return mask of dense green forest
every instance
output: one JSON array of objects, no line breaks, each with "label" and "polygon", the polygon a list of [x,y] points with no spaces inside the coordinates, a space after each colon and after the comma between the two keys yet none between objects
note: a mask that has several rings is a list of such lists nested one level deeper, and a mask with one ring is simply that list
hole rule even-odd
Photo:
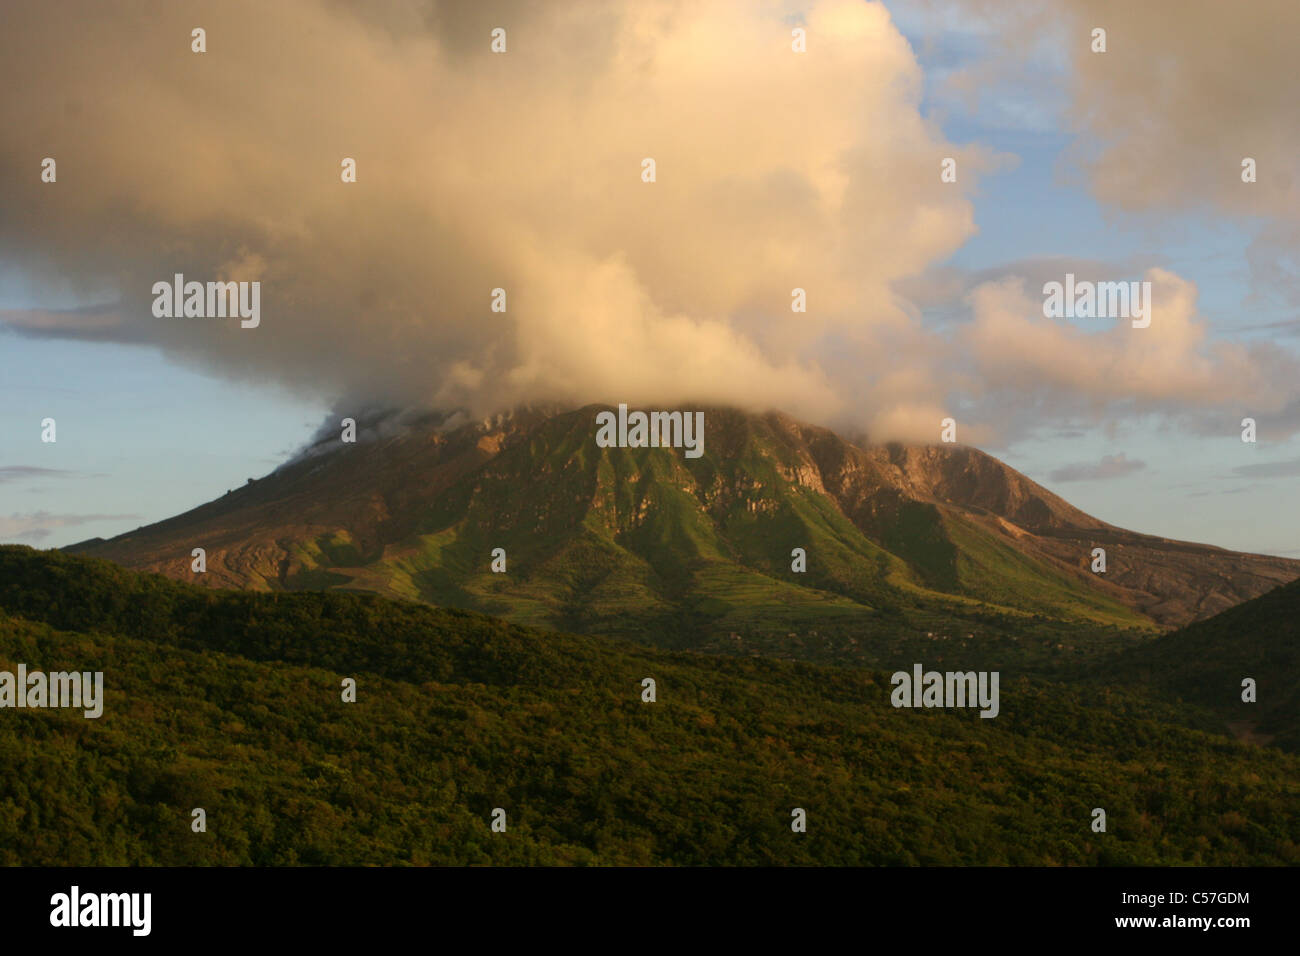
[{"label": "dense green forest", "polygon": [[[475,614],[343,593],[252,593],[211,591],[85,558],[0,546],[0,669],[103,670],[107,701],[98,721],[64,710],[0,709],[0,864],[1294,864],[1300,861],[1300,757],[1175,724],[1180,707],[1146,691],[1061,683],[1003,670],[1000,717],[985,721],[975,711],[895,710],[889,703],[888,673],[783,660],[654,649],[615,639],[540,632]],[[791,832],[791,810],[807,810],[807,833]],[[1089,828],[1095,806],[1108,812],[1107,833]],[[207,811],[207,833],[191,831],[191,809]],[[640,700],[644,677],[657,681],[658,701]],[[489,828],[494,807],[507,811],[507,832]],[[342,702],[341,681],[356,678],[357,701]]]},{"label": "dense green forest", "polygon": [[[1265,741],[1291,751],[1300,751],[1300,579],[1210,618],[1154,640],[1134,643],[1117,654],[1101,659],[1091,672],[1092,684],[1128,685],[1148,696],[1179,700],[1214,713],[1222,722],[1243,728]],[[1242,680],[1249,677],[1257,683],[1255,703],[1242,702]]]}]

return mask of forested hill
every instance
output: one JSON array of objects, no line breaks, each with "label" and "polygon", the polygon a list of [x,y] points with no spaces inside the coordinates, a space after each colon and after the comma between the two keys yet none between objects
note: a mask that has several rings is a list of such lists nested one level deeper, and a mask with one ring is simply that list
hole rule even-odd
[{"label": "forested hill", "polygon": [[[1095,676],[1097,682],[1126,685],[1167,698],[1177,698],[1212,711],[1240,736],[1294,751],[1300,750],[1300,581],[1296,581],[1176,632],[1131,647],[1104,662]],[[1243,702],[1243,680],[1254,681],[1254,702]]]},{"label": "forested hill", "polygon": [[[982,720],[975,711],[892,709],[887,674],[770,660],[660,651],[617,640],[539,632],[474,614],[342,593],[235,593],[202,589],[88,559],[0,546],[0,669],[103,671],[106,701],[98,720],[70,710],[0,708],[0,864],[462,864],[466,863],[749,864],[1292,864],[1300,862],[1299,759],[1165,723],[1159,708],[1116,692],[1105,707],[1086,706],[1071,690],[1002,673],[1000,716]],[[1091,832],[1092,810],[1107,810],[1108,832]],[[656,680],[657,701],[642,702],[642,680]],[[356,679],[356,703],[341,700],[344,679]],[[807,813],[807,832],[790,828],[796,807]],[[206,811],[206,833],[190,827],[195,808]],[[495,807],[506,813],[506,832],[490,829]]]}]

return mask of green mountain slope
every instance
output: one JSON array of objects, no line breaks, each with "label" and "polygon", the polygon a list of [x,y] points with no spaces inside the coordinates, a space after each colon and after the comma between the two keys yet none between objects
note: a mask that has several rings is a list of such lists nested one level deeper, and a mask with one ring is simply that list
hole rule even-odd
[{"label": "green mountain slope", "polygon": [[[1071,690],[1003,672],[1001,716],[988,721],[969,711],[894,710],[885,673],[758,659],[719,658],[655,650],[624,641],[540,632],[477,615],[350,594],[219,592],[126,571],[109,563],[0,546],[0,668],[104,670],[107,702],[98,721],[65,711],[0,709],[0,864],[342,864],[346,863],[887,864],[1293,864],[1300,861],[1300,758],[1170,725],[1165,711],[1141,697],[1114,693],[1089,702]],[[508,831],[493,834],[488,821],[495,806],[507,810]],[[1092,808],[1108,810],[1108,833],[1090,832]],[[357,679],[357,703],[340,702],[342,678]],[[658,702],[640,701],[642,678],[658,681]],[[791,832],[791,809],[807,810],[808,832]],[[189,828],[195,806],[207,810],[207,833]]]},{"label": "green mountain slope", "polygon": [[[889,632],[970,631],[972,619],[1012,621],[1034,615],[1080,625],[1154,630],[1214,613],[1300,575],[1300,563],[1137,535],[1093,519],[986,454],[964,447],[859,446],[781,415],[707,408],[703,457],[687,459],[679,449],[597,448],[594,406],[571,412],[529,411],[452,428],[440,421],[375,430],[379,437],[351,445],[325,437],[300,460],[194,511],[107,541],[85,542],[69,550],[212,586],[278,590],[352,590],[480,611],[533,626],[632,636],[667,646],[705,646],[731,636],[767,644],[777,635],[836,629]],[[1093,546],[1109,549],[1106,575],[1088,570]],[[191,572],[191,550],[206,549],[207,573]],[[492,570],[494,548],[506,552],[506,573]],[[806,553],[806,571],[792,569],[794,548]]]}]

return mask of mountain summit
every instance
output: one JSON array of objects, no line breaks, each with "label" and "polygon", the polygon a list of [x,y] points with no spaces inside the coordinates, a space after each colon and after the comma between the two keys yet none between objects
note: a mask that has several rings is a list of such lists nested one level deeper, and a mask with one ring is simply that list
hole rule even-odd
[{"label": "mountain summit", "polygon": [[[730,630],[897,615],[916,607],[962,618],[989,613],[1144,627],[1173,627],[1204,618],[1300,576],[1300,562],[1175,541],[1123,530],[1091,517],[987,454],[965,446],[859,445],[781,414],[705,408],[703,455],[692,459],[677,448],[597,447],[597,416],[606,405],[569,411],[535,408],[459,425],[439,417],[387,418],[351,444],[325,434],[297,458],[265,477],[184,514],[106,541],[98,538],[65,549],[217,587],[356,590],[481,611],[534,625],[578,631]],[[207,573],[191,571],[193,548],[206,550]],[[1091,571],[1093,548],[1106,550],[1106,573]],[[492,570],[494,550],[504,549],[505,572]],[[803,549],[806,570],[798,571],[795,549]]]}]

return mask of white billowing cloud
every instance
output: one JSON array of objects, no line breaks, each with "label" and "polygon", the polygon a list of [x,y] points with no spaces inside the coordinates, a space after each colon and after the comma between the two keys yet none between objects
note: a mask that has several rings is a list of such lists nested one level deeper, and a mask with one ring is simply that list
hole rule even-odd
[{"label": "white billowing cloud", "polygon": [[[1300,408],[1293,355],[1210,341],[1195,311],[1195,288],[1180,277],[1153,272],[1160,312],[1150,329],[1097,331],[1043,318],[1036,290],[986,283],[970,295],[971,318],[928,330],[920,319],[918,277],[935,275],[976,229],[969,191],[1009,157],[950,142],[922,113],[923,78],[913,53],[880,2],[752,0],[538,3],[291,0],[116,7],[93,0],[54,0],[10,8],[0,39],[0,83],[23,94],[0,97],[0,181],[6,182],[0,264],[58,293],[58,301],[0,314],[0,324],[20,334],[153,344],[177,361],[338,401],[341,408],[457,406],[479,416],[526,401],[741,404],[864,429],[874,438],[936,439],[941,418],[958,418],[960,441],[994,442],[1042,424],[1052,409],[1103,419],[1121,409],[1277,412]],[[1111,51],[1095,61],[1070,47],[1075,128],[1093,135],[1094,190],[1108,202],[1185,201],[1208,183],[1216,202],[1231,203],[1215,122],[1225,122],[1230,145],[1253,140],[1271,191],[1241,210],[1275,209],[1285,226],[1291,187],[1275,171],[1293,133],[1275,130],[1282,76],[1276,36],[1232,37],[1231,63],[1258,58],[1259,88],[1233,80],[1233,97],[1206,94],[1192,123],[1183,93],[1158,87],[1152,111],[1141,87],[1165,74],[1202,89],[1213,30],[1177,22],[1163,35],[1136,4],[1108,9]],[[179,272],[189,279],[261,281],[261,326],[244,331],[235,320],[153,318],[151,287]],[[1110,160],[1140,145],[1145,163],[1193,153],[1158,190]],[[1053,29],[1078,32],[1100,8],[1070,1]],[[1037,21],[1030,5],[987,34],[990,44]],[[39,182],[42,157],[58,159],[58,183]],[[208,53],[190,52],[190,30],[206,27]],[[507,28],[508,53],[491,53],[491,29]],[[957,159],[957,183],[939,181],[943,158]],[[807,53],[790,50],[794,24],[807,30]],[[357,160],[357,183],[339,181],[344,157]],[[490,312],[493,289],[506,289],[508,312]],[[806,290],[808,312],[791,312],[792,289]],[[641,182],[643,158],[656,160],[657,182]],[[1260,267],[1285,280],[1286,268],[1264,255]],[[82,291],[81,309],[66,309],[68,287]],[[1250,94],[1258,98],[1234,115],[1227,105]],[[1054,41],[1036,36],[1036,57]]]},{"label": "white billowing cloud", "polygon": [[[1257,0],[1229,6],[1218,0],[1064,0],[1044,4],[1001,0],[918,0],[924,7],[940,14],[954,7],[978,20],[991,47],[988,56],[960,70],[950,83],[979,91],[1012,77],[1029,89],[1036,83],[1052,91],[1037,97],[1055,104],[1062,94],[1066,100],[1060,123],[1074,135],[1063,156],[1067,170],[1077,170],[1099,201],[1135,213],[1166,215],[1191,211],[1230,217],[1257,232],[1248,253],[1257,293],[1292,305],[1300,303],[1300,124],[1292,121],[1300,91],[1293,40],[1300,32],[1300,5],[1292,0]],[[1093,52],[1093,29],[1105,29],[1106,52]],[[1243,159],[1255,160],[1255,182],[1243,183]]]},{"label": "white billowing cloud", "polygon": [[[1027,291],[1022,281],[1013,278],[982,284],[969,297],[973,316],[960,335],[988,399],[1010,403],[1017,394],[1039,395],[1058,412],[1092,412],[1096,418],[1103,410],[1136,409],[1191,416],[1222,408],[1245,409],[1258,415],[1291,415],[1299,393],[1300,364],[1293,355],[1259,343],[1245,345],[1211,338],[1208,324],[1197,315],[1195,284],[1169,271],[1152,267],[1143,276],[1151,290],[1149,328],[1134,328],[1130,318],[1103,319],[1103,328],[1095,328],[1097,321],[1046,318],[1042,290]],[[1279,430],[1295,430],[1295,421],[1279,425]]]},{"label": "white billowing cloud", "polygon": [[[1296,180],[1296,157],[1300,152],[1300,124],[1289,122],[1300,88],[1296,75],[1294,38],[1300,30],[1300,6],[1290,0],[1256,0],[1231,10],[1215,0],[1158,0],[1142,3],[1065,0],[1061,20],[1073,33],[1089,35],[1094,25],[1107,28],[1107,51],[1093,54],[1087,42],[1072,43],[1071,118],[1076,128],[1086,134],[1075,150],[1101,200],[1136,209],[1188,209],[1207,204],[1225,213],[1300,219],[1300,184]],[[1243,183],[1241,162],[1246,156],[1256,160],[1258,177],[1254,184]]]},{"label": "white billowing cloud", "polygon": [[[324,2],[170,4],[137,18],[97,2],[54,2],[13,11],[0,43],[0,79],[25,94],[0,100],[0,177],[18,184],[0,229],[0,255],[34,275],[116,286],[121,303],[63,314],[45,308],[2,317],[24,333],[154,342],[179,360],[345,400],[465,406],[479,414],[524,400],[673,402],[722,401],[872,425],[923,418],[933,433],[945,399],[929,375],[900,390],[878,385],[925,336],[892,284],[949,255],[975,231],[968,191],[1000,158],[950,143],[921,115],[922,73],[883,5],[849,0],[758,2],[495,5]],[[189,279],[261,280],[261,326],[254,331],[216,320],[154,319],[150,287],[179,271]],[[58,184],[41,184],[33,172],[45,154],[58,159]],[[189,51],[193,24],[206,26],[208,53]],[[490,52],[491,27],[507,28],[508,53]],[[958,159],[958,183],[939,182],[942,158]],[[339,182],[343,157],[357,160],[357,184]],[[807,53],[791,51],[793,24],[807,30]],[[490,312],[491,291],[506,289],[508,312]],[[792,289],[806,289],[808,312],[791,312]],[[657,182],[641,182],[643,158],[656,160]]]}]

